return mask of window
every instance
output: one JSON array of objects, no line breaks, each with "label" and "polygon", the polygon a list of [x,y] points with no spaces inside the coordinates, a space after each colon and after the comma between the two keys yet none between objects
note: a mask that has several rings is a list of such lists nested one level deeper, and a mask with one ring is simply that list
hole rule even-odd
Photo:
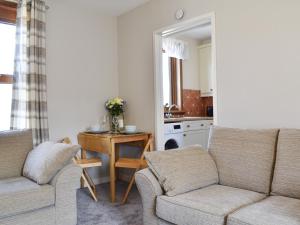
[{"label": "window", "polygon": [[12,98],[12,77],[14,69],[15,40],[16,30],[15,22],[16,18],[16,4],[2,1],[0,3],[0,130],[8,130],[10,127],[11,100]]},{"label": "window", "polygon": [[174,104],[178,106],[178,110],[182,108],[182,60],[173,57],[169,57],[167,53],[163,53],[162,61],[163,77],[163,101],[164,105],[168,104],[170,107],[173,103]]},{"label": "window", "polygon": [[170,67],[170,59],[166,53],[163,53],[163,65],[162,63],[163,71],[163,101],[164,105],[169,104],[167,105],[171,105],[171,84]]}]

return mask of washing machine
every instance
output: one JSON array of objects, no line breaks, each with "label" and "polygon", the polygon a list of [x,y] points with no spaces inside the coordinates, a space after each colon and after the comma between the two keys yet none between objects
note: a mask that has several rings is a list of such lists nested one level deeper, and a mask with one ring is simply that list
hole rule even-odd
[{"label": "washing machine", "polygon": [[174,149],[178,148],[183,147],[183,127],[181,122],[177,123],[165,123],[164,126],[164,148],[165,150]]}]

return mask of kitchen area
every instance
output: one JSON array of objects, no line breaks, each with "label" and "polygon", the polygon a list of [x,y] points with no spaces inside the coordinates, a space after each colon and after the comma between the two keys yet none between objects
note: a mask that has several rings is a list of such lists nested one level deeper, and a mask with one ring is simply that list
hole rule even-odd
[{"label": "kitchen area", "polygon": [[208,23],[189,30],[183,31],[163,39],[163,53],[162,58],[163,80],[164,123],[164,148],[165,150],[198,144],[207,150],[209,139],[210,128],[214,123],[214,114],[213,109],[214,93],[212,71],[212,59],[211,36],[211,24]]}]

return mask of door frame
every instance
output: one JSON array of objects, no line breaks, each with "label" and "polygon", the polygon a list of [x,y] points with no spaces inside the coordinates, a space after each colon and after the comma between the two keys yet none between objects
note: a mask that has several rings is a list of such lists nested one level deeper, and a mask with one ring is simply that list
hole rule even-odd
[{"label": "door frame", "polygon": [[218,123],[218,111],[217,104],[218,100],[217,95],[217,86],[216,63],[216,36],[215,17],[215,13],[211,12],[200,16],[162,28],[153,32],[154,72],[155,96],[155,132],[156,136],[155,140],[156,150],[164,150],[164,117],[163,94],[162,53],[162,38],[177,33],[187,30],[209,23],[211,23],[211,36],[212,58],[212,81],[214,92],[213,96],[214,118],[214,124],[217,125]]}]

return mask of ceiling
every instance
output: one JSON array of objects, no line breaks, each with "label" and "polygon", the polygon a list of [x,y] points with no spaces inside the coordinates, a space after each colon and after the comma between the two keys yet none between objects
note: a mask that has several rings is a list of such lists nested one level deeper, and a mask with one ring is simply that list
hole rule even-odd
[{"label": "ceiling", "polygon": [[[88,6],[100,11],[106,14],[114,16],[118,16],[127,12],[151,0],[71,0],[72,4],[78,4],[84,7],[84,6]],[[69,0],[64,0],[67,1]]]},{"label": "ceiling", "polygon": [[189,30],[181,32],[176,35],[176,37],[184,37],[194,39],[199,41],[209,39],[211,36],[211,24],[206,24],[208,25],[204,25],[197,27],[193,28]]}]

